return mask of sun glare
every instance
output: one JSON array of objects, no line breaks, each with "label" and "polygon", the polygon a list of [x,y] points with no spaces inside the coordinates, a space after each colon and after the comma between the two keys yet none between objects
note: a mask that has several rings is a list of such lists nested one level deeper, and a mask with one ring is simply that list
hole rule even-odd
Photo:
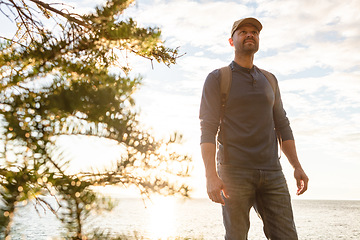
[{"label": "sun glare", "polygon": [[175,217],[174,213],[175,207],[175,199],[171,197],[164,197],[158,196],[153,198],[152,203],[148,205],[150,215],[149,219],[148,230],[150,234],[152,240],[156,240],[161,239],[161,240],[169,238],[175,234]]}]

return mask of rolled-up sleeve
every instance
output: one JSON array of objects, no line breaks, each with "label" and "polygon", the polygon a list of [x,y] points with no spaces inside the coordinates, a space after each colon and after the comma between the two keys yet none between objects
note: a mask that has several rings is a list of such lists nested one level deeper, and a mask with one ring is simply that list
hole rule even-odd
[{"label": "rolled-up sleeve", "polygon": [[208,75],[206,79],[204,84],[200,106],[200,115],[199,113],[200,122],[201,136],[200,143],[216,143],[216,136],[218,131],[220,118],[220,87],[219,70],[215,70]]},{"label": "rolled-up sleeve", "polygon": [[275,128],[278,134],[279,132],[282,140],[283,141],[290,140],[294,140],[294,138],[292,130],[290,126],[290,123],[286,115],[286,111],[284,110],[280,92],[278,84],[277,83],[275,97],[274,109],[273,109]]}]

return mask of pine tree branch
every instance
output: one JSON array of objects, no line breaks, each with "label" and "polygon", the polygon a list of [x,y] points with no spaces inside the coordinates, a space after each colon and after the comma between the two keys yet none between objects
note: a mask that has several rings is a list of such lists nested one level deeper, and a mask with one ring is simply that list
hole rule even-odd
[{"label": "pine tree branch", "polygon": [[88,28],[90,27],[90,25],[83,21],[73,17],[69,14],[63,12],[57,9],[52,7],[48,4],[38,0],[29,0],[32,2],[42,7],[59,15],[67,19],[68,20],[77,24],[85,27]]},{"label": "pine tree branch", "polygon": [[15,41],[11,39],[1,36],[0,35],[0,39],[3,39],[9,42],[18,44],[19,45],[26,48],[28,46],[26,46],[21,43],[17,41]]},{"label": "pine tree branch", "polygon": [[[25,27],[27,32],[28,32],[31,39],[33,40],[33,38],[31,34],[30,35],[31,30],[30,30],[28,25],[23,17],[23,16],[27,18],[28,19],[32,19],[32,18],[26,15],[27,14],[23,12],[21,7],[17,6],[15,2],[12,0],[10,0],[10,1],[16,9],[16,11],[17,11],[20,18]],[[37,25],[35,24],[34,24],[35,26]]]}]

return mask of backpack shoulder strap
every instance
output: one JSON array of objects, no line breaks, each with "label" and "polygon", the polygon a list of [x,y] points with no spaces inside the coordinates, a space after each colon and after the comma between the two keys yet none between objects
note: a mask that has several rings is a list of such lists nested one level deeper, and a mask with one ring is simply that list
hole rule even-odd
[{"label": "backpack shoulder strap", "polygon": [[230,90],[232,79],[232,71],[230,66],[226,66],[219,69],[220,71],[220,96],[221,100],[220,111],[220,127],[222,130],[223,146],[224,156],[224,160],[225,162],[228,158],[227,149],[226,132],[224,126],[224,121],[225,111],[226,105]]},{"label": "backpack shoulder strap", "polygon": [[260,69],[260,70],[265,76],[269,82],[272,87],[274,94],[276,94],[277,82],[277,81],[274,75],[271,73],[263,69]]},{"label": "backpack shoulder strap", "polygon": [[220,122],[222,122],[224,117],[225,109],[226,104],[230,90],[232,79],[232,73],[231,68],[230,66],[226,66],[221,68],[220,69],[220,91],[221,103],[220,118]]}]

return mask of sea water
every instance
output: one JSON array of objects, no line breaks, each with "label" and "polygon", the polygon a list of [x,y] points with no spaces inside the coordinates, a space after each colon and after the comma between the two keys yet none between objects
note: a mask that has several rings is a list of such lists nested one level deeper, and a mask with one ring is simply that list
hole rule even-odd
[{"label": "sea water", "polygon": [[[201,199],[179,200],[166,198],[149,201],[144,201],[140,199],[120,198],[118,205],[113,211],[100,213],[90,218],[85,226],[85,229],[98,228],[107,229],[115,235],[124,234],[132,235],[136,234],[152,240],[163,239],[179,236],[194,239],[216,240],[224,239],[224,228],[222,223],[221,206],[213,203],[207,199]],[[321,240],[342,239],[346,240],[355,239],[360,240],[360,201],[294,200],[293,207],[295,220],[300,240]],[[29,204],[17,211],[12,229],[12,239],[27,240],[43,240],[60,239],[66,231],[64,227],[50,211],[38,207],[38,212],[33,205]],[[262,229],[262,222],[252,209],[251,214],[251,227],[249,233],[249,240],[265,239]]]}]

